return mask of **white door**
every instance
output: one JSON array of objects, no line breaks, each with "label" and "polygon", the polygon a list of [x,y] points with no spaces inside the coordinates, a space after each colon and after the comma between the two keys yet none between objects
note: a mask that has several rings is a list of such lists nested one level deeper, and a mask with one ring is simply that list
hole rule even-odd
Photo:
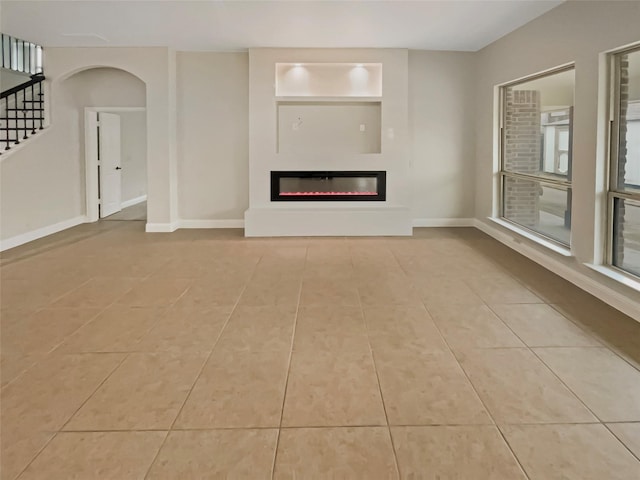
[{"label": "white door", "polygon": [[120,133],[120,117],[115,114],[104,113],[100,112],[98,119],[98,149],[99,171],[100,206],[100,217],[103,218],[113,214],[121,210],[121,156]]}]

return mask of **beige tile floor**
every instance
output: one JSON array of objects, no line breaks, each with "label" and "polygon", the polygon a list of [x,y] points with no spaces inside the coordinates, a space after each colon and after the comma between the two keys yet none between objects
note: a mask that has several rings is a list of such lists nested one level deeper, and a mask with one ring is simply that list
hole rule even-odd
[{"label": "beige tile floor", "polygon": [[640,479],[640,325],[474,229],[417,229],[412,238],[316,238],[244,239],[241,231],[179,231],[172,234],[143,234],[143,222],[109,221],[75,228],[1,254],[2,479],[204,479],[208,478],[293,479],[632,480]]}]

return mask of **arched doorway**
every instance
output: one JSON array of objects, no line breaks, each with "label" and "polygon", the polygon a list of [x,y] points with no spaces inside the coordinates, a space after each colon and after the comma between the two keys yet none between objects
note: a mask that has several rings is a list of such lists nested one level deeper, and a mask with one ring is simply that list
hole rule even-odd
[{"label": "arched doorway", "polygon": [[[78,133],[79,157],[83,159],[80,168],[83,174],[85,208],[88,221],[92,222],[102,218],[109,218],[123,209],[130,209],[120,219],[126,218],[146,220],[147,168],[146,85],[142,80],[130,73],[120,69],[109,67],[92,67],[72,74],[60,82],[57,89],[58,98],[64,99],[62,110],[54,112],[55,122],[71,120],[77,125]],[[132,215],[130,210],[135,210],[136,214]],[[70,114],[70,107],[75,111]]]}]

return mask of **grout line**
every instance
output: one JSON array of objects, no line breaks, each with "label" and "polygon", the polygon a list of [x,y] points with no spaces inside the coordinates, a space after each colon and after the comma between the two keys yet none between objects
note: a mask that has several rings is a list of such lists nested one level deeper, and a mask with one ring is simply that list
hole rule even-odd
[{"label": "grout line", "polygon": [[520,460],[516,454],[512,446],[508,440],[502,429],[500,425],[496,424],[495,428],[507,446],[511,453],[514,459],[515,459],[521,470],[527,479],[531,479],[531,478],[526,471]]},{"label": "grout line", "polygon": [[[57,349],[78,332],[86,326],[92,323],[108,309],[110,305],[100,310],[93,316],[88,320],[77,328],[68,334],[59,342],[48,351],[45,355],[53,354]],[[68,352],[57,352],[60,353],[70,353]],[[84,353],[93,353],[91,352],[81,352]]]},{"label": "grout line", "polygon": [[119,428],[121,429],[86,429],[88,430],[76,429],[67,430],[56,432],[62,434],[72,433],[76,434],[89,433],[117,433],[140,432],[167,432],[167,428],[141,428],[125,429]]},{"label": "grout line", "polygon": [[[271,479],[274,479],[278,452],[283,419],[285,405],[290,374],[293,355],[295,337],[299,313],[300,309],[301,295],[304,282],[304,272],[305,268],[303,265],[302,274],[298,290],[298,295],[293,330],[291,338],[291,345],[289,355],[287,370],[283,395],[282,406],[274,453],[274,455],[271,472]],[[308,253],[308,245],[305,249],[305,260],[304,265],[306,265]]]},{"label": "grout line", "polygon": [[[574,392],[556,372],[537,354],[533,348],[529,348],[530,351],[553,375],[576,399],[578,399],[581,404],[602,424],[604,424],[603,420],[594,412],[578,394]],[[577,348],[575,347],[564,347],[567,348]]]},{"label": "grout line", "polygon": [[[201,376],[206,366],[213,354],[214,350],[227,327],[235,311],[238,306],[249,281],[247,281],[244,286],[233,307],[228,315],[227,319],[221,329],[211,349],[205,359],[179,409],[167,432],[167,433],[148,468],[143,479],[146,480],[150,472],[167,440],[169,435],[174,429],[176,423]],[[183,294],[184,295],[189,288],[187,288]],[[254,268],[254,272],[257,265]]]},{"label": "grout line", "polygon": [[[454,351],[449,344],[446,338],[443,334],[437,322],[433,320],[434,325],[444,340],[445,343],[450,350],[454,359],[458,365],[458,367],[465,377],[473,390],[476,396],[482,405],[493,424],[512,454],[512,458],[515,459],[523,474],[527,479],[531,479],[526,472],[520,460],[502,432],[492,413],[480,395],[472,381],[460,362]],[[432,318],[435,318],[427,306],[423,301],[424,307]]]},{"label": "grout line", "polygon": [[[595,333],[586,329],[580,324],[575,321],[571,318],[567,316],[556,307],[558,305],[570,305],[570,303],[547,303],[548,306],[572,323],[587,335],[592,338],[602,343],[601,344],[593,347],[607,348],[611,352],[633,368],[638,371],[640,371],[640,360],[637,366],[618,352],[618,347]],[[549,348],[547,347],[531,347],[534,348]]]},{"label": "grout line", "polygon": [[[559,422],[537,423],[501,423],[496,425],[488,423],[421,423],[419,424],[407,423],[390,424],[391,427],[410,427],[419,428],[442,427],[484,427],[507,426],[565,426],[572,425],[576,426],[587,425],[602,425],[602,423],[595,421],[590,422]],[[171,430],[173,432],[200,432],[213,431],[276,430],[280,427],[276,425],[270,426],[257,426],[225,427],[190,427],[186,428],[176,427]],[[53,431],[47,432],[54,434],[59,433],[63,434],[72,433],[115,433],[138,432],[168,432],[167,428],[134,428],[132,429],[89,429],[85,430],[73,429],[61,431]],[[291,426],[283,426],[281,430],[329,429],[334,428],[383,428],[388,425],[382,423],[380,424],[338,424]],[[640,422],[608,422],[606,424],[637,424]]]},{"label": "grout line", "polygon": [[[91,276],[71,290],[69,290],[62,294],[55,297],[51,300],[49,302],[44,308],[75,308],[73,307],[53,307],[54,304],[66,296],[71,294],[75,292],[90,282],[95,277]],[[85,307],[80,307],[83,308]]]},{"label": "grout line", "polygon": [[[65,336],[62,340],[46,353],[46,355],[52,354],[62,345],[74,335],[86,326],[92,323],[105,312],[114,306],[118,306],[117,301],[122,298],[135,288],[140,283],[152,276],[150,274],[145,277],[124,277],[116,276],[112,278],[125,278],[137,279],[135,283],[124,292],[116,297],[108,304],[102,308],[96,307],[98,311],[95,315],[72,332]],[[92,280],[96,278],[110,278],[112,277],[108,276],[95,275],[90,277],[84,282],[76,288],[62,295],[51,302],[48,306],[42,308],[84,308],[82,307],[52,307],[53,304],[62,298],[78,290],[87,284]],[[150,328],[139,338],[138,343],[142,337],[146,336],[155,325],[158,319],[155,320]],[[59,352],[64,354],[79,353],[107,353],[105,352]],[[109,229],[100,233],[108,233],[113,230]],[[123,307],[132,308],[141,308],[135,307],[123,305]],[[141,307],[144,308],[160,308],[158,307]],[[112,352],[115,353],[124,353],[122,352]],[[169,259],[164,262],[167,263]]]},{"label": "grout line", "polygon": [[[355,288],[358,294],[360,312],[364,326],[367,339],[367,343],[369,347],[369,353],[372,363],[375,375],[386,422],[387,431],[392,448],[396,472],[399,479],[402,478],[398,459],[397,450],[392,434],[386,406],[382,389],[378,370],[373,352],[373,348],[371,344],[368,323],[366,319],[359,288]],[[350,257],[352,269],[354,268],[352,255]]]},{"label": "grout line", "polygon": [[[5,384],[0,386],[0,391],[1,391],[5,390],[8,386],[12,384],[28,372],[40,362],[34,360],[32,364],[28,366],[16,376]],[[1,367],[0,370],[0,381],[2,378]],[[25,359],[21,359],[22,362]]]},{"label": "grout line", "polygon": [[[601,423],[603,423],[602,421],[580,397],[570,388],[550,366],[546,364],[542,358],[535,352],[534,347],[529,346],[498,314],[490,305],[487,305],[488,308],[523,344],[529,352],[543,364],[552,374],[595,418]],[[580,347],[556,347],[559,348],[582,348]],[[536,348],[545,348],[543,347],[535,347]]]},{"label": "grout line", "polygon": [[[577,423],[556,423],[562,425],[573,425],[596,424],[601,425],[609,431],[636,459],[640,460],[640,458],[620,439],[615,434],[608,426],[586,403],[573,389],[568,386],[565,382],[537,353],[532,346],[531,348],[525,343],[528,349],[552,374],[594,417],[599,422]],[[501,319],[505,325],[524,343],[524,342],[508,324],[502,320],[496,312],[489,306],[492,312]],[[567,347],[555,347],[558,348],[584,348],[586,347],[565,346]],[[603,348],[609,350],[606,346],[593,346],[588,348]],[[505,440],[507,441],[499,425],[498,427]],[[531,424],[534,425],[547,425],[545,424]],[[547,348],[545,347],[534,347],[536,348]],[[627,422],[619,422],[623,424]]]},{"label": "grout line", "polygon": [[627,449],[631,455],[639,461],[640,461],[640,454],[636,454],[615,432],[613,432],[607,423],[603,423],[602,425]]},{"label": "grout line", "polygon": [[105,377],[99,384],[74,412],[64,423],[59,429],[58,432],[63,432],[65,427],[75,416],[84,406],[96,393],[107,381],[121,366],[129,357],[132,354],[128,353],[123,353],[123,357],[120,361]]},{"label": "grout line", "polygon": [[543,345],[526,345],[525,343],[525,347],[488,347],[489,349],[492,348],[508,349],[511,348],[520,348],[520,349],[524,348],[537,349],[535,348],[554,349],[579,348],[582,349],[600,349],[607,348],[602,345],[549,345],[551,346]]},{"label": "grout line", "polygon": [[156,462],[162,449],[166,443],[166,442],[171,431],[172,430],[167,430],[165,435],[160,445],[148,467],[142,480],[146,480],[153,466]]},{"label": "grout line", "polygon": [[45,444],[20,471],[15,478],[17,478],[25,472],[29,467],[59,433],[64,433],[64,428],[74,417],[102,386],[122,364],[127,359],[130,354],[124,354],[124,356],[121,360],[105,377],[91,393],[87,397],[81,404],[69,417],[64,423]]},{"label": "grout line", "polygon": [[58,435],[59,432],[46,432],[52,434],[51,438],[35,453],[27,463],[13,478],[13,480],[17,480],[30,466],[48,446]]}]

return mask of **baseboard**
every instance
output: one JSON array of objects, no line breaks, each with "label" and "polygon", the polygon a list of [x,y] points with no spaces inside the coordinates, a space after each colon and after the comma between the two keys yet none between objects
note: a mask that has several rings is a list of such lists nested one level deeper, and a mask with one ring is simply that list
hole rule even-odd
[{"label": "baseboard", "polygon": [[87,222],[88,220],[86,216],[83,215],[45,227],[40,228],[29,232],[0,241],[0,251],[4,251],[24,244],[65,230]]},{"label": "baseboard", "polygon": [[414,218],[412,222],[413,227],[470,227],[475,226],[475,219],[471,218]]},{"label": "baseboard", "polygon": [[147,199],[147,195],[143,195],[126,201],[121,203],[121,208],[123,209],[146,201]]},{"label": "baseboard", "polygon": [[[244,219],[231,219],[219,220],[217,219],[211,220],[183,219],[179,221],[179,228],[194,229],[221,228],[244,228]],[[418,219],[413,219],[412,224],[413,227],[470,227],[475,226],[475,219],[471,218],[422,218]]]},{"label": "baseboard", "polygon": [[507,233],[476,218],[474,224],[478,229],[535,262],[596,297],[611,306],[640,322],[640,307],[638,303],[625,295],[610,288],[591,277],[572,268],[553,258],[552,254],[548,255],[525,243],[514,239],[513,234]]},{"label": "baseboard", "polygon": [[[210,220],[188,219],[183,219],[178,221],[178,228],[193,229],[222,228],[244,228],[244,219],[214,219]],[[412,227],[471,227],[475,226],[475,219],[471,218],[420,218],[412,220]]]},{"label": "baseboard", "polygon": [[179,228],[192,229],[235,228],[244,228],[244,219],[213,219],[211,220],[183,219],[178,221]]},{"label": "baseboard", "polygon": [[173,232],[179,228],[179,221],[168,223],[146,223],[145,228],[146,233],[169,233]]}]

